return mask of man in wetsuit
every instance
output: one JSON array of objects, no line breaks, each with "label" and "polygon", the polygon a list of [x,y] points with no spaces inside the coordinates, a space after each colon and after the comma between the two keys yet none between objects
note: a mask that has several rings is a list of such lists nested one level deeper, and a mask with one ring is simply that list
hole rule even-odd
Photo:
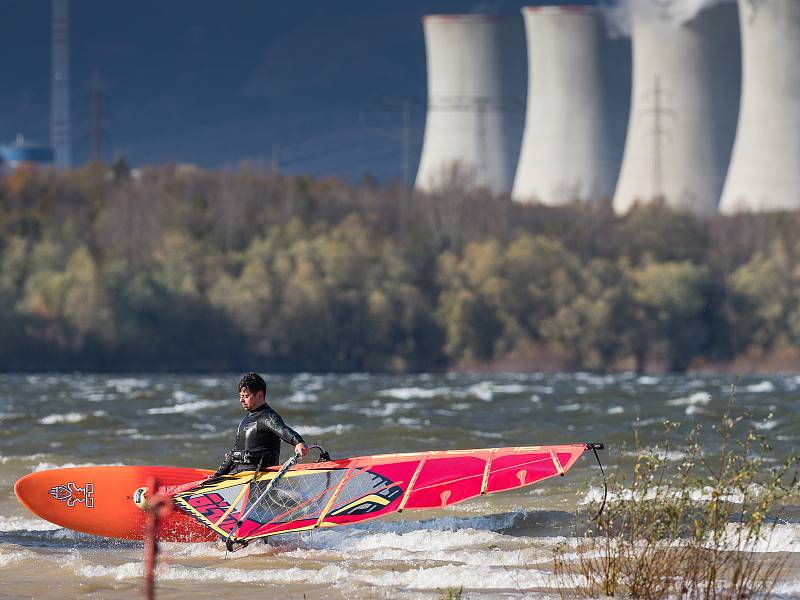
[{"label": "man in wetsuit", "polygon": [[265,380],[255,373],[248,373],[239,381],[239,394],[240,404],[248,413],[239,424],[233,449],[225,455],[225,460],[211,477],[261,469],[279,464],[281,440],[293,446],[295,453],[304,456],[309,452],[305,442],[298,433],[286,425],[282,419],[265,401],[266,387]]}]

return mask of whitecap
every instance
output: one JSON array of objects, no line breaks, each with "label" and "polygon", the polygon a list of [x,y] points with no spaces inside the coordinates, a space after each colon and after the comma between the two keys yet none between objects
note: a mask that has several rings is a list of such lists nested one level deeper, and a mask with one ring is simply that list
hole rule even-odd
[{"label": "whitecap", "polygon": [[33,472],[45,471],[48,470],[68,468],[84,467],[107,466],[122,466],[122,463],[109,463],[99,464],[90,462],[84,463],[72,463],[70,462],[62,464],[58,464],[44,461],[39,463],[33,468]]},{"label": "whitecap", "polygon": [[24,532],[31,531],[49,531],[61,529],[60,526],[42,519],[17,516],[7,517],[0,515],[0,532],[15,532],[20,531]]},{"label": "whitecap", "polygon": [[304,435],[309,436],[317,436],[331,433],[340,434],[353,429],[353,424],[348,424],[346,425],[338,424],[324,427],[316,426],[312,426],[298,427],[299,431]]},{"label": "whitecap", "polygon": [[661,378],[650,376],[644,375],[637,378],[636,381],[639,385],[656,385],[661,382]]},{"label": "whitecap", "polygon": [[46,425],[51,425],[63,423],[76,423],[84,420],[91,416],[99,417],[108,415],[105,411],[95,411],[91,413],[82,413],[72,412],[64,414],[56,413],[48,415],[38,420],[39,423]]},{"label": "whitecap", "polygon": [[543,394],[553,394],[555,389],[553,386],[542,386],[536,385],[538,386],[531,386],[532,391],[537,392]]},{"label": "whitecap", "polygon": [[225,407],[231,405],[231,401],[225,400],[214,401],[208,400],[200,400],[196,401],[183,403],[171,406],[151,408],[143,411],[146,414],[156,415],[159,414],[177,414],[191,412],[211,408]]},{"label": "whitecap", "polygon": [[5,567],[11,564],[27,560],[36,559],[40,556],[27,550],[13,550],[10,552],[6,552],[0,549],[0,567]]},{"label": "whitecap", "polygon": [[746,392],[757,393],[769,393],[774,391],[775,387],[773,383],[766,380],[759,383],[748,385],[744,388]]},{"label": "whitecap", "polygon": [[174,400],[179,403],[186,403],[193,402],[197,399],[197,395],[181,390],[175,390],[172,395]]},{"label": "whitecap", "polygon": [[301,390],[297,390],[291,395],[283,398],[282,397],[280,401],[284,403],[304,403],[315,402],[318,400],[318,396],[313,393],[309,393]]},{"label": "whitecap", "polygon": [[560,405],[555,408],[556,412],[572,412],[576,411],[581,410],[582,406],[580,403],[570,403],[572,404]]},{"label": "whitecap", "polygon": [[387,417],[395,414],[401,411],[405,411],[417,407],[417,404],[413,402],[390,402],[382,403],[378,401],[373,403],[373,407],[361,408],[358,412],[367,416],[382,417]]},{"label": "whitecap", "polygon": [[415,398],[432,398],[438,396],[446,396],[452,393],[452,389],[447,387],[430,388],[412,387],[404,387],[400,388],[392,388],[379,391],[378,395],[391,397],[402,400],[409,400]]},{"label": "whitecap", "polygon": [[117,392],[126,394],[129,393],[135,389],[140,389],[148,387],[151,384],[149,380],[138,378],[110,378],[105,381],[106,386],[113,388]]},{"label": "whitecap", "polygon": [[613,406],[608,408],[606,412],[610,415],[617,414],[621,414],[625,412],[625,410],[623,406]]},{"label": "whitecap", "polygon": [[666,404],[672,406],[706,406],[711,402],[712,398],[711,394],[702,390],[701,392],[696,392],[687,397],[682,397],[666,401]]}]

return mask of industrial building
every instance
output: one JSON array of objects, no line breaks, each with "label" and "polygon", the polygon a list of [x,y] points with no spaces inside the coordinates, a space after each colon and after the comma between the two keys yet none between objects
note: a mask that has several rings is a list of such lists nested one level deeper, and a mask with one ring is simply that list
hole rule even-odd
[{"label": "industrial building", "polygon": [[6,145],[0,146],[0,168],[7,169],[13,169],[24,163],[32,163],[42,165],[49,165],[53,163],[54,157],[53,149],[47,145],[35,143],[27,142],[22,135],[18,135],[14,143]]},{"label": "industrial building", "polygon": [[612,196],[621,161],[627,115],[629,92],[630,45],[627,39],[613,41],[608,37],[604,16],[592,7],[557,7],[525,7],[523,11],[527,40],[528,74],[527,110],[522,145],[512,195],[515,200],[557,205],[579,200],[594,201]]},{"label": "industrial building", "polygon": [[509,193],[512,187],[522,134],[525,108],[525,37],[521,20],[511,17],[472,15],[430,15],[423,19],[427,63],[428,103],[423,146],[415,187],[426,192],[447,185],[456,179],[469,185],[484,187],[496,193]]},{"label": "industrial building", "polygon": [[699,214],[710,214],[716,212],[735,134],[740,84],[738,21],[736,6],[727,2],[704,10],[687,22],[676,22],[662,4],[638,1],[632,4],[633,73],[630,116],[622,165],[614,196],[614,207],[617,212],[626,212],[637,202],[663,201],[669,206]]},{"label": "industrial building", "polygon": [[743,61],[743,85],[741,95],[741,108],[733,153],[720,204],[720,211],[725,213],[795,209],[800,208],[800,2],[796,0],[763,0],[759,2],[739,0]]}]

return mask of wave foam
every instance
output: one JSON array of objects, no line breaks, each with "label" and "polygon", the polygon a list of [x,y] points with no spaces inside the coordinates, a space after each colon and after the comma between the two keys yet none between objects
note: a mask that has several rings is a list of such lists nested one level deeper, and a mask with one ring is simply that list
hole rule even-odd
[{"label": "wave foam", "polygon": [[687,397],[682,397],[666,401],[665,405],[674,406],[686,406],[685,413],[689,415],[697,414],[702,412],[704,407],[710,404],[712,400],[711,394],[702,390],[701,392],[696,392]]},{"label": "wave foam", "polygon": [[39,423],[45,425],[51,425],[63,423],[77,423],[85,420],[91,416],[98,417],[106,416],[108,414],[104,411],[95,411],[91,413],[80,413],[74,412],[63,414],[56,413],[48,415],[38,420]]},{"label": "wave foam", "polygon": [[338,435],[353,429],[353,425],[350,424],[346,425],[338,424],[324,427],[314,426],[310,426],[298,427],[301,433],[308,436],[316,436],[334,433]]},{"label": "wave foam", "polygon": [[123,463],[108,463],[100,464],[88,462],[86,463],[72,463],[70,462],[62,464],[58,464],[44,461],[46,462],[40,462],[34,467],[33,472],[66,468],[86,467],[105,466],[123,466]]},{"label": "wave foam", "polygon": [[146,409],[144,413],[153,415],[162,414],[178,414],[211,408],[216,408],[229,406],[230,402],[226,400],[213,401],[209,400],[196,400],[194,401],[188,401],[171,406]]},{"label": "wave foam", "polygon": [[61,527],[55,524],[42,519],[16,516],[6,517],[0,515],[0,532],[16,532],[21,531],[25,532],[32,531],[49,531],[61,529]]},{"label": "wave foam", "polygon": [[749,385],[745,386],[744,391],[752,393],[769,393],[775,391],[775,387],[773,383],[766,380],[759,383]]},{"label": "wave foam", "polygon": [[453,390],[447,387],[430,388],[412,387],[403,387],[399,388],[390,388],[379,391],[377,395],[390,397],[402,400],[408,400],[416,398],[425,399],[441,396],[447,396],[452,394]]}]

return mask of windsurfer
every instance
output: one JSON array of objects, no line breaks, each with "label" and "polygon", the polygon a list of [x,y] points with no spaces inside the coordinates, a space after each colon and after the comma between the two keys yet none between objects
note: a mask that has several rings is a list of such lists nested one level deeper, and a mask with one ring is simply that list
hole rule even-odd
[{"label": "windsurfer", "polygon": [[308,452],[308,448],[302,436],[285,424],[283,420],[266,402],[266,382],[257,373],[248,373],[241,378],[238,388],[240,405],[248,412],[238,426],[234,447],[225,456],[225,460],[211,477],[237,473],[244,471],[251,471],[279,464],[281,440],[293,446],[296,453],[304,457]]}]

